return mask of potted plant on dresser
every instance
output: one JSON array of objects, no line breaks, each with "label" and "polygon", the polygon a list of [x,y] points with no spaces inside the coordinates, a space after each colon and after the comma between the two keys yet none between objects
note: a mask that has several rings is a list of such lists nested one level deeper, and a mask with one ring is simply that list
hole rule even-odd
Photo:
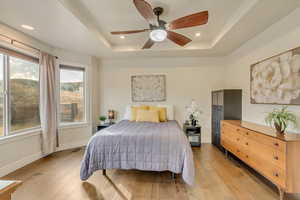
[{"label": "potted plant on dresser", "polygon": [[285,106],[283,108],[279,109],[275,109],[267,115],[265,119],[266,123],[270,125],[270,126],[274,126],[275,130],[276,128],[277,133],[284,134],[285,131],[289,124],[296,126],[296,116],[286,109],[289,107]]}]

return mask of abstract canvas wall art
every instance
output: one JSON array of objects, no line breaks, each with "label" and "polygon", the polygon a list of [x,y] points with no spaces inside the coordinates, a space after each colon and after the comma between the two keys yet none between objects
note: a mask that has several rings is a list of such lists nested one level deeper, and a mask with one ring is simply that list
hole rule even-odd
[{"label": "abstract canvas wall art", "polygon": [[166,101],[166,76],[164,75],[134,75],[136,76],[131,76],[131,89],[132,101],[135,102],[157,102]]},{"label": "abstract canvas wall art", "polygon": [[299,48],[293,49],[283,53],[264,60],[252,65],[251,66],[251,103],[256,104],[269,104],[300,105],[300,46]]}]

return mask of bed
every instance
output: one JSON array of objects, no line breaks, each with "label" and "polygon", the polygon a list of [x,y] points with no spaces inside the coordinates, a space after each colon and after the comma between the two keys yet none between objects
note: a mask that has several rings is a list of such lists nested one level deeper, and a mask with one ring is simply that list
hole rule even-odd
[{"label": "bed", "polygon": [[132,122],[128,120],[122,120],[116,124],[98,132],[91,138],[87,146],[81,166],[80,176],[82,180],[87,180],[96,170],[117,169],[133,169],[149,171],[169,171],[176,174],[181,174],[183,179],[187,184],[192,185],[194,180],[194,166],[192,150],[188,141],[178,124],[174,119],[163,123],[141,122]]}]

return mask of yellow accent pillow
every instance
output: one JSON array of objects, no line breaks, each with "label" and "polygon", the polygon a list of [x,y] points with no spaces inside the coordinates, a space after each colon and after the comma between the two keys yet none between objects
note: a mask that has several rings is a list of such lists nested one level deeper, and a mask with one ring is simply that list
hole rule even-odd
[{"label": "yellow accent pillow", "polygon": [[153,110],[158,111],[159,115],[159,118],[160,122],[166,122],[167,120],[167,109],[165,107],[149,106],[149,110]]},{"label": "yellow accent pillow", "polygon": [[131,117],[130,121],[136,121],[137,113],[138,110],[148,110],[149,108],[149,106],[143,105],[139,106],[132,106],[131,109]]},{"label": "yellow accent pillow", "polygon": [[159,119],[159,112],[155,110],[145,110],[139,109],[137,110],[137,114],[136,121],[139,122],[154,122],[158,123],[160,122]]}]

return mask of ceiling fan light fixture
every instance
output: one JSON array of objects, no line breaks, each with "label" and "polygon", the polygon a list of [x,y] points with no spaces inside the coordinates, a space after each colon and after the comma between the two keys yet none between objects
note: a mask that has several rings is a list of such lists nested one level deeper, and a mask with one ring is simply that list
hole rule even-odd
[{"label": "ceiling fan light fixture", "polygon": [[154,29],[156,30],[152,30],[150,33],[150,36],[151,40],[155,41],[156,42],[160,42],[164,41],[167,37],[167,32],[163,29]]}]

